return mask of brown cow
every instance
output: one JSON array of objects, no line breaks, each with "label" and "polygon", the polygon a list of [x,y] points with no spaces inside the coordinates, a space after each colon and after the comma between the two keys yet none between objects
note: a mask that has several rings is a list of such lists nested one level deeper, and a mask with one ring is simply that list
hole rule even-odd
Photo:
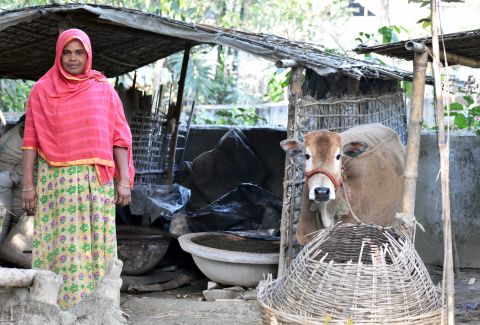
[{"label": "brown cow", "polygon": [[322,228],[332,226],[335,222],[335,216],[344,222],[353,223],[361,222],[366,223],[374,223],[381,226],[389,226],[393,224],[396,213],[400,211],[403,188],[403,175],[405,155],[405,149],[398,136],[393,130],[380,124],[368,124],[354,127],[341,133],[337,133],[324,130],[310,132],[304,135],[304,145],[294,139],[288,139],[281,142],[282,148],[291,155],[297,155],[304,154],[306,180],[302,196],[301,213],[296,232],[297,241],[304,246],[314,237],[312,233]]}]

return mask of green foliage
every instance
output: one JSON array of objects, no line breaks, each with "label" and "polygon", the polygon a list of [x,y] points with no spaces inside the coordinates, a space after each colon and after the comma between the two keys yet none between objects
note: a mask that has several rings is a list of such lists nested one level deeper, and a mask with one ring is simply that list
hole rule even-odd
[{"label": "green foliage", "polygon": [[[378,29],[376,33],[369,33],[362,31],[360,31],[355,39],[357,41],[362,45],[366,45],[368,43],[379,44],[377,43],[383,44],[388,43],[395,42],[399,40],[399,35],[402,31],[408,34],[408,30],[403,27],[395,25],[389,26],[383,26]],[[381,65],[386,65],[378,56],[371,53],[365,53],[363,58],[367,61],[374,62]]]},{"label": "green foliage", "polygon": [[33,85],[33,82],[29,81],[18,80],[0,79],[0,88],[1,102],[3,103],[3,107],[0,109],[5,112],[25,112],[28,96]]},{"label": "green foliage", "polygon": [[244,108],[242,107],[235,107],[237,108],[225,109],[220,109],[215,111],[215,113],[208,113],[204,111],[198,112],[195,116],[193,122],[195,124],[220,125],[236,125],[251,126],[255,126],[261,121],[267,122],[265,121],[267,120],[256,113],[255,108],[251,107]]},{"label": "green foliage", "polygon": [[[213,95],[215,91],[215,71],[217,63],[208,59],[208,54],[212,47],[210,46],[199,46],[192,49],[191,52],[186,76],[184,92],[184,98],[190,98],[197,99],[197,101],[208,104],[214,102]],[[166,67],[171,71],[175,86],[180,75],[183,58],[183,51],[169,56],[166,60]]]},{"label": "green foliage", "polygon": [[362,32],[359,32],[357,37],[354,39],[357,41],[362,44],[363,44],[367,43],[371,38],[372,40],[372,34],[361,31]]},{"label": "green foliage", "polygon": [[403,80],[405,81],[401,81],[401,86],[404,90],[407,97],[411,98],[412,97],[413,87],[413,83],[411,81],[407,81]]},{"label": "green foliage", "polygon": [[399,41],[399,35],[402,31],[408,33],[408,30],[401,26],[392,25],[390,26],[383,26],[378,29],[376,33],[369,33],[360,31],[355,39],[357,41],[362,44],[372,41],[383,44]]},{"label": "green foliage", "polygon": [[465,104],[457,102],[451,103],[449,106],[449,111],[447,105],[444,109],[444,115],[448,117],[453,117],[453,129],[466,130],[471,130],[475,131],[477,135],[480,135],[480,107],[470,95],[467,95],[462,97],[465,101]]},{"label": "green foliage", "polygon": [[285,89],[288,85],[290,81],[291,69],[279,69],[274,72],[268,82],[267,87],[267,93],[266,97],[269,102],[278,102],[282,101],[284,97]]}]

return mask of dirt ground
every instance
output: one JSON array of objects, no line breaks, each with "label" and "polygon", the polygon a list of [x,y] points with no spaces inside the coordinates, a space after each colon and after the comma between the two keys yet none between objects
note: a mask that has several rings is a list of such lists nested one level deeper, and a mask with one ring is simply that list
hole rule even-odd
[{"label": "dirt ground", "polygon": [[203,300],[203,296],[202,292],[207,288],[207,279],[195,281],[192,285],[169,291],[141,294],[122,294],[121,301],[121,309],[130,316],[129,322],[133,325],[172,324],[179,325],[210,325],[230,324],[234,325],[253,324],[261,324],[260,317],[260,312],[256,300],[235,300],[208,302]]},{"label": "dirt ground", "polygon": [[[462,269],[459,276],[455,277],[455,304],[456,308],[455,317],[455,324],[469,324],[480,325],[480,269]],[[427,268],[435,285],[439,286],[442,276],[442,269],[439,267],[427,266]],[[469,285],[469,281],[475,282]]]},{"label": "dirt ground", "polygon": [[[208,302],[204,301],[202,291],[206,289],[207,279],[196,280],[192,285],[169,291],[163,292],[136,294],[122,294],[121,307],[130,317],[129,322],[133,325],[168,324],[182,325],[261,324],[260,310],[255,300],[235,300]],[[480,324],[480,269],[464,269],[456,280],[455,290],[456,318],[456,324]],[[427,267],[436,286],[441,279],[441,268],[432,266]],[[470,280],[475,277],[475,283],[469,284],[474,280]]]}]

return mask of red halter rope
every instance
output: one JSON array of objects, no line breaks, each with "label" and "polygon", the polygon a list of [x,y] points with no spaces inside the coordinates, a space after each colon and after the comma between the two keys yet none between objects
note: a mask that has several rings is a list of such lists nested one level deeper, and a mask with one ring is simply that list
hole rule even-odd
[{"label": "red halter rope", "polygon": [[[318,167],[306,173],[306,183],[307,191],[309,191],[309,179],[314,175],[318,174],[322,174],[328,177],[333,184],[336,192],[343,182],[343,178],[341,175],[338,181],[337,181],[331,173],[325,169],[320,167]],[[344,170],[342,166],[342,174]]]}]

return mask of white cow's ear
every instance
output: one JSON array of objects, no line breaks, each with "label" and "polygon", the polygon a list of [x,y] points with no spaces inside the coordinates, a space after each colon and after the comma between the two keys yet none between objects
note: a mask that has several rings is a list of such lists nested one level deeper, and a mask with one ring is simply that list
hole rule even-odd
[{"label": "white cow's ear", "polygon": [[284,151],[288,153],[290,155],[296,156],[303,153],[303,144],[297,140],[295,139],[287,139],[280,142],[280,145]]},{"label": "white cow's ear", "polygon": [[343,154],[352,158],[356,157],[360,155],[366,151],[368,147],[368,144],[362,141],[353,141],[348,143],[343,146]]}]

